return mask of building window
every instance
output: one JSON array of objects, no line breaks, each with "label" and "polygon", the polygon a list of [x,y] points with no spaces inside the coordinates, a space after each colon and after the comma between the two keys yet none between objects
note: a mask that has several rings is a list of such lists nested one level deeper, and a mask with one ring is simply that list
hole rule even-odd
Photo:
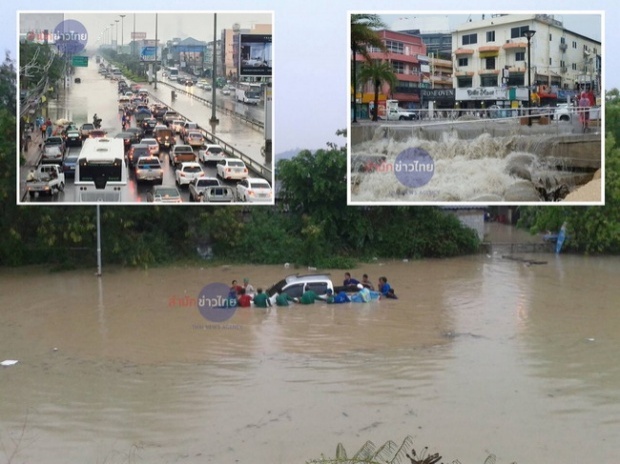
[{"label": "building window", "polygon": [[515,55],[515,61],[525,61],[525,52],[516,52]]},{"label": "building window", "polygon": [[394,93],[417,94],[419,94],[419,84],[414,82],[404,81],[398,81],[394,89]]},{"label": "building window", "polygon": [[523,26],[519,27],[511,28],[511,38],[518,38],[523,36],[523,33],[529,30],[529,26]]},{"label": "building window", "polygon": [[577,43],[578,42],[574,41],[572,43],[572,48],[575,49],[577,48]]},{"label": "building window", "polygon": [[458,88],[471,88],[473,85],[473,78],[467,76],[457,77],[457,84]]},{"label": "building window", "polygon": [[560,42],[561,44],[565,44],[565,38],[563,37],[561,37]]},{"label": "building window", "polygon": [[468,65],[468,58],[459,58],[458,61],[458,66],[461,67],[467,67]]},{"label": "building window", "polygon": [[484,87],[496,87],[497,85],[498,76],[496,75],[485,75],[481,76],[481,86]]},{"label": "building window", "polygon": [[552,58],[549,58],[549,64],[551,67],[552,63]]},{"label": "building window", "polygon": [[405,72],[405,67],[403,62],[397,61],[393,61],[392,64],[392,68],[395,74],[404,74]]},{"label": "building window", "polygon": [[552,35],[550,32],[549,37],[549,41],[552,41]]},{"label": "building window", "polygon": [[495,57],[485,58],[485,69],[488,70],[493,70],[495,69],[495,65],[496,59]]},{"label": "building window", "polygon": [[524,86],[525,84],[525,74],[523,73],[515,73],[511,72],[508,78],[507,85],[510,86]]},{"label": "building window", "polygon": [[390,40],[386,40],[385,45],[387,49],[388,52],[393,53],[400,54],[404,54],[404,44],[401,42],[392,41]]},{"label": "building window", "polygon": [[477,43],[477,34],[475,33],[471,34],[465,35],[462,37],[462,45],[466,45],[475,44]]},{"label": "building window", "polygon": [[495,31],[487,31],[486,34],[486,41],[489,42],[495,42]]},{"label": "building window", "polygon": [[573,63],[571,67],[572,70],[577,70],[577,64],[575,63]]},{"label": "building window", "polygon": [[561,60],[560,63],[560,67],[566,67],[565,61]]}]

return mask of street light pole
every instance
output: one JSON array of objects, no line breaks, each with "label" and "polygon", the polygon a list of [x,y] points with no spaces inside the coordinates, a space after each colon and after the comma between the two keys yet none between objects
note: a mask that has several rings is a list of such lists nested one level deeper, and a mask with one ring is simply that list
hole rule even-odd
[{"label": "street light pole", "polygon": [[159,48],[158,41],[158,13],[156,13],[155,16],[155,60],[153,64],[154,85],[154,89],[157,90],[157,80],[158,52]]},{"label": "street light pole", "polygon": [[217,13],[214,13],[214,19],[213,28],[214,32],[213,37],[213,60],[212,83],[212,112],[210,120],[210,123],[212,130],[213,135],[215,136],[216,128],[219,122],[216,116],[216,94],[217,62]]},{"label": "street light pole", "polygon": [[122,17],[121,18],[121,47],[123,50],[124,46],[124,17],[127,15],[122,14],[118,16]]},{"label": "street light pole", "polygon": [[121,21],[117,19],[116,21],[115,19],[116,27],[116,29],[115,50],[118,54],[118,22]]},{"label": "street light pole", "polygon": [[527,30],[522,34],[527,38],[528,48],[527,52],[528,52],[527,62],[528,76],[528,126],[532,126],[531,109],[532,104],[531,95],[532,90],[531,85],[531,39],[537,31],[533,30]]}]

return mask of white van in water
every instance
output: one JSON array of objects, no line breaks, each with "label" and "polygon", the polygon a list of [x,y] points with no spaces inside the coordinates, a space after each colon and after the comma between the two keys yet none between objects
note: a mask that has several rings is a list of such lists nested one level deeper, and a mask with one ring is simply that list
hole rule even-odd
[{"label": "white van in water", "polygon": [[275,304],[276,297],[281,293],[285,293],[292,298],[300,298],[306,290],[311,290],[320,296],[326,294],[328,289],[334,292],[334,287],[329,274],[321,274],[301,275],[298,274],[289,276],[268,288],[266,292],[269,297],[272,304]]}]

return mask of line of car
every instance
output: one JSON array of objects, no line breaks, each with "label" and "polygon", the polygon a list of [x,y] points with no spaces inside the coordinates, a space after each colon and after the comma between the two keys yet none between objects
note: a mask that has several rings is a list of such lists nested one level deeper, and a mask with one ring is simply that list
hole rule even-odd
[{"label": "line of car", "polygon": [[[148,107],[149,115],[136,123],[141,127],[130,127],[114,136],[124,139],[127,164],[137,184],[151,182],[154,188],[147,194],[147,201],[168,203],[182,202],[178,188],[188,187],[190,202],[227,202],[246,201],[272,202],[273,192],[269,182],[261,178],[250,178],[248,168],[242,160],[230,157],[220,146],[207,140],[197,123],[185,120],[174,110],[162,105],[155,104]],[[83,139],[108,136],[105,131],[98,129],[91,123],[85,123],[78,127],[71,122],[61,135],[49,137],[42,147],[41,164],[55,164],[60,166],[63,175],[74,176],[79,150],[68,151],[66,147],[81,147]],[[164,172],[160,155],[166,149],[170,163],[173,167],[176,187],[162,185]],[[140,103],[137,99],[134,103],[128,93],[124,91],[119,101],[119,111],[126,109],[128,105],[134,105],[134,110]],[[123,89],[140,95],[141,101],[148,100],[148,94],[135,85],[130,86],[124,85]],[[216,177],[208,177],[201,165],[216,163]],[[124,83],[122,76],[113,75],[119,84]],[[224,184],[221,180],[236,181],[234,186]],[[176,142],[176,133],[181,139],[181,143]],[[113,74],[108,72],[107,78]]]}]

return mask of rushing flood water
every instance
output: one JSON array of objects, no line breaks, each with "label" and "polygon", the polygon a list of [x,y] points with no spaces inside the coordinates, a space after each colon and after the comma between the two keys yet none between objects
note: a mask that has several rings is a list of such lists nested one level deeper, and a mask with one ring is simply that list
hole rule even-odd
[{"label": "rushing flood water", "polygon": [[[17,462],[82,463],[177,462],[302,463],[323,453],[332,457],[339,441],[351,453],[369,439],[379,444],[412,435],[417,446],[440,452],[445,462],[482,463],[489,453],[497,454],[498,462],[524,464],[558,462],[616,463],[620,418],[620,317],[617,311],[620,258],[537,255],[548,264],[527,266],[492,253],[448,260],[376,261],[353,270],[354,275],[388,276],[401,299],[359,305],[276,308],[269,310],[242,308],[226,323],[219,324],[203,319],[192,301],[205,284],[249,277],[254,286],[271,284],[290,272],[279,266],[231,266],[137,270],[105,270],[100,280],[90,272],[46,273],[32,269],[0,273],[0,359],[18,359],[20,364],[0,369],[0,463],[18,446]],[[343,271],[331,271],[335,281],[341,281]]]},{"label": "rushing flood water", "polygon": [[[538,134],[529,136],[512,134],[506,124],[504,136],[485,133],[468,139],[453,131],[426,134],[435,138],[428,139],[416,134],[408,138],[387,136],[382,137],[386,129],[378,128],[374,139],[353,145],[351,151],[353,170],[351,201],[363,203],[386,202],[500,202],[541,202],[546,200],[539,194],[538,187],[550,192],[563,183],[571,192],[580,183],[586,182],[566,172],[557,170],[558,159],[537,155],[537,146],[545,146],[551,134]],[[422,164],[417,173],[405,174],[402,168],[404,161],[400,156],[406,149],[422,149],[429,155],[433,165],[428,174]],[[493,124],[493,122],[478,121],[470,123],[470,130],[480,131],[480,124]],[[374,159],[385,157],[384,164],[377,161],[359,164],[359,160]],[[425,182],[420,185],[410,183],[424,178]],[[515,148],[520,145],[528,146],[526,151]],[[366,172],[358,173],[356,168],[361,168]],[[468,127],[460,129],[465,133]]]}]

